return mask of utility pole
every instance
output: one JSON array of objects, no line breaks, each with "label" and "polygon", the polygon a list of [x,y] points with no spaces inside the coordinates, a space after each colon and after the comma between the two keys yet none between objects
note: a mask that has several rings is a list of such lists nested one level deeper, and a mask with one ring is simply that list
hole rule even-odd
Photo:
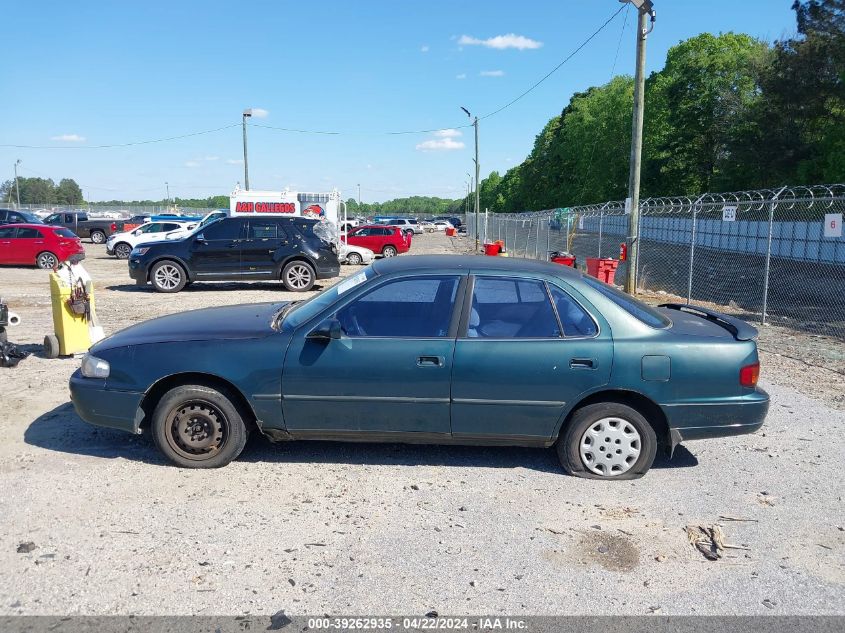
[{"label": "utility pole", "polygon": [[358,196],[357,195],[358,207],[358,215],[361,215],[361,191],[360,184],[357,184]]},{"label": "utility pole", "polygon": [[17,201],[17,206],[20,207],[20,195],[18,178],[17,169],[18,165],[21,164],[21,160],[17,159],[14,165],[15,178],[15,182]]},{"label": "utility pole", "polygon": [[[639,196],[641,169],[642,137],[644,110],[644,84],[646,45],[646,38],[653,28],[656,15],[653,6],[652,0],[618,0],[622,2],[630,2],[639,11],[636,32],[636,57],[631,149],[628,198],[630,206],[629,212],[627,245],[628,259],[628,266],[625,284],[625,292],[635,295],[637,291],[637,282],[636,277],[639,253],[638,234],[640,213],[639,208]],[[650,29],[647,24],[649,17],[652,24]]]},{"label": "utility pole", "polygon": [[170,205],[170,199],[169,186],[169,182],[165,182],[167,194],[167,202],[168,208]]},{"label": "utility pole", "polygon": [[473,122],[475,146],[475,198],[474,211],[475,225],[474,229],[475,235],[475,250],[478,251],[479,245],[478,233],[479,223],[480,202],[479,177],[480,177],[479,150],[478,116],[473,117],[469,111],[462,106],[461,108]]},{"label": "utility pole", "polygon": [[244,109],[242,116],[243,142],[244,160],[244,176],[245,188],[248,192],[250,188],[249,184],[248,167],[247,137],[247,130],[246,119],[252,116],[252,109]]}]

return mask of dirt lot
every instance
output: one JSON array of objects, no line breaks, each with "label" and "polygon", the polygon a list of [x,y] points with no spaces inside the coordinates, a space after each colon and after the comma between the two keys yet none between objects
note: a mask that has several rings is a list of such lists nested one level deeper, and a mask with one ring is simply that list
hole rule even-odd
[{"label": "dirt lot", "polygon": [[[24,321],[9,335],[35,354],[13,370],[1,369],[0,487],[0,614],[266,614],[379,613],[650,614],[845,614],[845,547],[842,460],[845,453],[842,375],[812,366],[812,350],[799,338],[788,356],[763,353],[763,383],[774,399],[766,427],[756,435],[688,444],[640,480],[613,484],[577,480],[562,474],[552,450],[305,443],[271,445],[256,436],[238,462],[217,471],[184,471],[165,464],[148,440],[85,425],[68,402],[67,381],[79,360],[47,360],[37,354],[41,339],[52,329],[46,273],[33,269],[0,268],[0,292]],[[275,284],[197,284],[174,297],[136,288],[128,277],[125,263],[106,257],[102,246],[87,245],[86,266],[97,284],[98,312],[108,333],[155,316],[204,306],[294,298]],[[683,527],[722,525],[731,548],[720,561],[709,562],[689,544]],[[434,235],[415,238],[413,253],[463,251],[466,243]],[[781,343],[790,331],[763,329],[761,348]]]}]

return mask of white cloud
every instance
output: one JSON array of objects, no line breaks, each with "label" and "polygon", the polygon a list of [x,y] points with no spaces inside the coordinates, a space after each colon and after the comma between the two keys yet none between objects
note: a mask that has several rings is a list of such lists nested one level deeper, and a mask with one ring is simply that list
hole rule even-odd
[{"label": "white cloud", "polygon": [[220,157],[218,156],[205,156],[204,160],[207,161],[216,161],[220,159]]},{"label": "white cloud", "polygon": [[450,129],[446,129],[438,130],[434,132],[434,136],[441,138],[445,138],[462,136],[462,132],[456,129]]},{"label": "white cloud", "polygon": [[54,136],[49,139],[53,141],[70,142],[84,142],[86,138],[77,134],[61,134],[63,135]]},{"label": "white cloud", "polygon": [[200,165],[200,163],[196,161],[191,160],[185,162],[184,166],[189,168],[193,168],[201,166]]},{"label": "white cloud", "polygon": [[426,53],[429,52],[430,48],[428,45],[423,45],[420,50],[422,53]]},{"label": "white cloud", "polygon": [[456,74],[456,79],[461,80],[466,79],[467,76],[466,73],[462,73],[457,75]]},{"label": "white cloud", "polygon": [[500,70],[494,70],[490,71],[481,71],[478,76],[485,77],[501,77],[505,75],[504,71]]},{"label": "white cloud", "polygon": [[458,41],[459,45],[478,45],[490,48],[501,50],[513,48],[518,50],[535,49],[542,47],[543,43],[523,36],[510,33],[511,34],[501,35],[482,40],[468,35],[462,35]]},{"label": "white cloud", "polygon": [[252,113],[252,117],[257,118],[267,118],[269,115],[269,111],[265,109],[261,108],[251,108]]},{"label": "white cloud", "polygon": [[243,160],[241,159],[228,159],[227,158],[226,163],[230,165],[239,165],[243,164]]},{"label": "white cloud", "polygon": [[466,145],[460,141],[456,141],[452,138],[446,137],[448,138],[436,139],[431,139],[416,145],[416,149],[423,152],[436,151],[449,151],[463,149]]}]

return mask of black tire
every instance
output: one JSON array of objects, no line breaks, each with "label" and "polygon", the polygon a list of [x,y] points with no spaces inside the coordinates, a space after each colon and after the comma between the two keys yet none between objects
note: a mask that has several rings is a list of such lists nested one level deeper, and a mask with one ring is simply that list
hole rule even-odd
[{"label": "black tire", "polygon": [[[657,448],[657,438],[654,430],[642,414],[629,406],[613,402],[605,402],[585,406],[575,412],[556,443],[556,449],[561,465],[569,474],[583,478],[609,480],[628,480],[638,478],[645,474],[653,464]],[[615,473],[604,463],[605,456],[610,464],[625,458],[624,454],[615,456],[623,451],[639,450],[637,455],[628,455],[629,463],[623,466],[617,463],[613,466]],[[582,457],[582,439],[585,443],[584,450],[590,459]],[[590,428],[594,431],[587,437]],[[636,431],[628,434],[626,430]],[[608,474],[601,474],[602,469]],[[592,438],[596,432],[598,437]],[[614,439],[614,435],[622,435]]]},{"label": "black tire", "polygon": [[346,260],[347,264],[352,265],[360,265],[364,262],[360,254],[355,252],[347,254]]},{"label": "black tire", "polygon": [[312,289],[316,280],[316,275],[314,269],[308,262],[300,260],[296,260],[286,264],[282,272],[281,279],[287,291],[302,292],[308,291]]},{"label": "black tire", "polygon": [[102,231],[96,230],[91,232],[90,237],[93,244],[102,244],[106,242],[106,234]]},{"label": "black tire", "polygon": [[51,252],[45,251],[38,254],[35,261],[37,267],[41,269],[52,270],[56,268],[59,263],[57,256]]},{"label": "black tire", "polygon": [[54,359],[59,357],[60,351],[60,347],[58,339],[55,335],[46,335],[44,339],[43,345],[45,357],[49,359]]},{"label": "black tire", "polygon": [[242,452],[248,436],[243,417],[229,394],[203,385],[185,385],[170,389],[158,402],[152,416],[151,427],[153,438],[159,450],[173,463],[183,468],[217,468],[227,465]]},{"label": "black tire", "polygon": [[187,276],[183,267],[176,262],[169,260],[165,260],[156,263],[152,268],[150,272],[150,282],[156,291],[164,293],[176,293],[182,290],[185,286],[187,282]]},{"label": "black tire", "polygon": [[129,244],[122,242],[120,242],[114,246],[113,251],[114,256],[120,259],[128,259],[133,248]]},{"label": "black tire", "polygon": [[383,247],[382,254],[385,258],[390,257],[395,257],[398,253],[397,248],[391,245],[387,245]]}]

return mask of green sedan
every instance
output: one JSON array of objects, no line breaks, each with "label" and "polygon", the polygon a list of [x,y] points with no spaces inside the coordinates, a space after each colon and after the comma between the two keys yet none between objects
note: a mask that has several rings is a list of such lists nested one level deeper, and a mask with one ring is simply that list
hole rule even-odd
[{"label": "green sedan", "polygon": [[660,447],[669,454],[682,441],[752,433],[762,426],[770,402],[758,385],[759,367],[755,329],[741,320],[697,306],[670,304],[654,309],[593,278],[561,265],[507,258],[454,256],[414,256],[381,260],[306,301],[229,306],[167,316],[130,327],[94,345],[70,380],[71,397],[80,416],[91,424],[151,435],[164,455],[181,467],[223,467],[240,454],[251,430],[274,441],[323,440],[554,447],[564,469],[575,476],[602,479],[629,479],[642,476],[651,466]]}]

